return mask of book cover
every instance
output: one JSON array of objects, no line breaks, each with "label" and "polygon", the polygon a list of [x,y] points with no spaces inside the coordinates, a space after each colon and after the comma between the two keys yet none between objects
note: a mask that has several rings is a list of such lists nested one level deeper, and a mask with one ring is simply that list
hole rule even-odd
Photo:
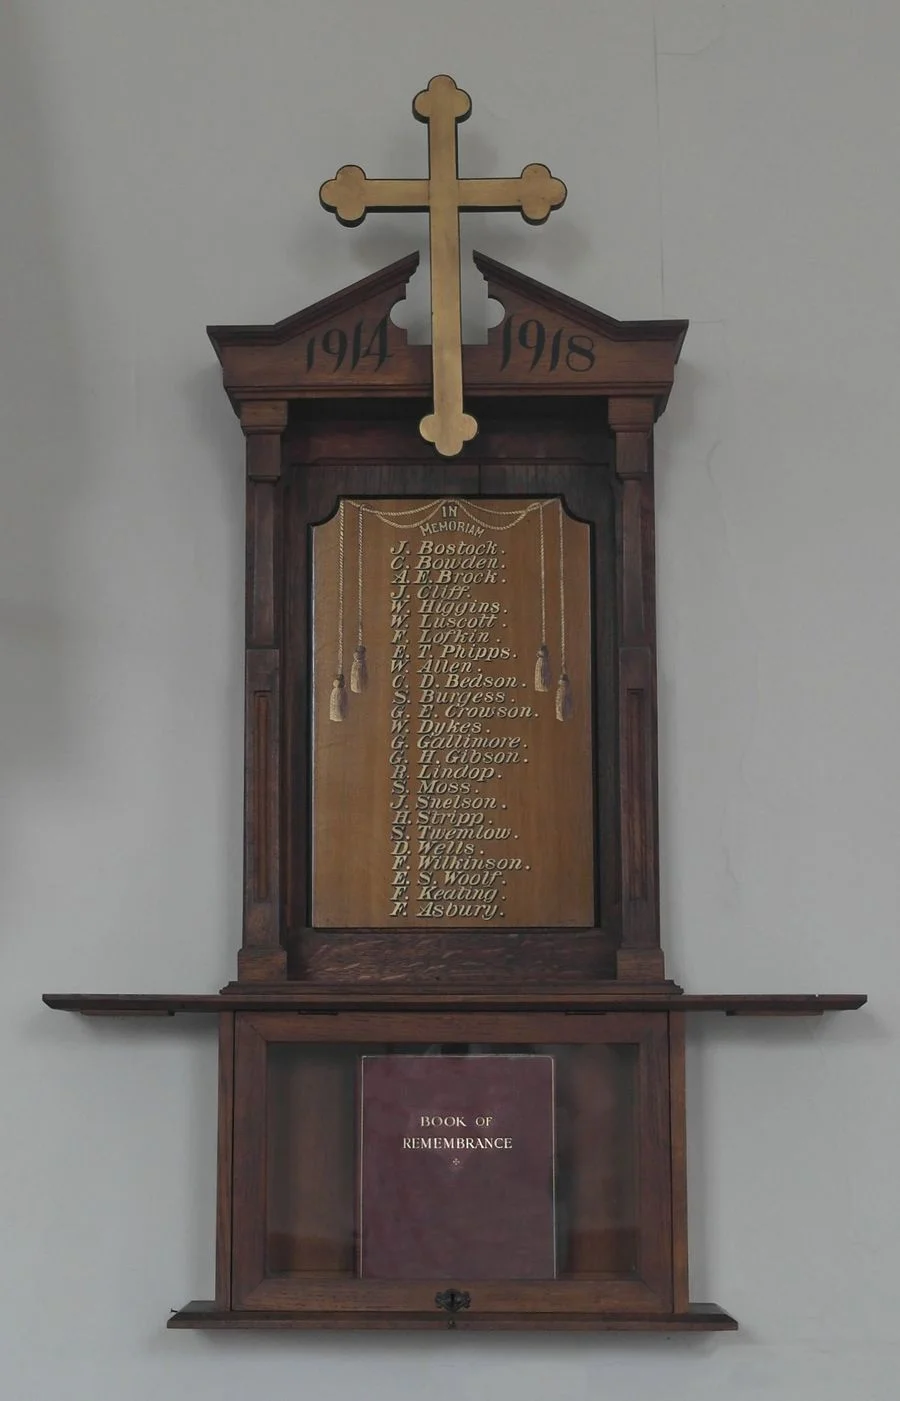
[{"label": "book cover", "polygon": [[359,1273],[368,1278],[456,1280],[553,1278],[556,1272],[554,1078],[553,1057],[540,1055],[400,1055],[361,1057],[360,1140]]}]

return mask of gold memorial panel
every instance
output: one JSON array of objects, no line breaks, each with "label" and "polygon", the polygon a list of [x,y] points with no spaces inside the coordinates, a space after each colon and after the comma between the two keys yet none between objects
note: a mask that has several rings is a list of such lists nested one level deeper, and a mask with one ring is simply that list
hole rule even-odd
[{"label": "gold memorial panel", "polygon": [[533,499],[342,499],[334,516],[313,529],[313,926],[342,928],[591,926],[595,923],[590,554],[590,527],[570,517],[558,497]]}]

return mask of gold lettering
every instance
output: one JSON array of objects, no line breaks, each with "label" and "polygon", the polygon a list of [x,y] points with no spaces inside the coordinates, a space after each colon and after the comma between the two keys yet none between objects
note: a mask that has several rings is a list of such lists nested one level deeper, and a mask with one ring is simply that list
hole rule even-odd
[{"label": "gold lettering", "polygon": [[470,1136],[403,1136],[402,1141],[402,1148],[416,1151],[445,1152],[462,1151],[510,1151],[513,1147],[513,1140],[510,1136],[492,1137]]}]

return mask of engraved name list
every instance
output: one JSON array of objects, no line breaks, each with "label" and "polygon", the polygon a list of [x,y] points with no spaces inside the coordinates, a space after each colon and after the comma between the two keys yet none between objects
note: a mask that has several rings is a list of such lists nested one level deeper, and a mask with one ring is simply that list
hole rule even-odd
[{"label": "engraved name list", "polygon": [[593,923],[590,713],[589,528],[568,517],[557,498],[533,500],[341,501],[336,516],[314,530],[314,924],[328,927],[460,926]]}]

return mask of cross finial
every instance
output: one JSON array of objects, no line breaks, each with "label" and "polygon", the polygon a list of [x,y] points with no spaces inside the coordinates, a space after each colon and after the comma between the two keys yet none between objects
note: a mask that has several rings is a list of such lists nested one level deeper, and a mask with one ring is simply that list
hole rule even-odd
[{"label": "cross finial", "polygon": [[459,179],[456,125],[471,114],[471,98],[447,75],[438,75],[413,100],[413,115],[429,127],[429,178],[423,179],[370,180],[359,166],[346,165],[320,189],[320,201],[343,225],[359,225],[370,211],[404,210],[428,213],[431,271],[433,395],[434,409],[420,421],[420,432],[443,456],[455,456],[477,431],[477,422],[463,408],[459,211],[463,210],[520,210],[527,223],[542,224],[566,199],[566,187],[542,164],[527,165],[519,177],[484,179]]}]

